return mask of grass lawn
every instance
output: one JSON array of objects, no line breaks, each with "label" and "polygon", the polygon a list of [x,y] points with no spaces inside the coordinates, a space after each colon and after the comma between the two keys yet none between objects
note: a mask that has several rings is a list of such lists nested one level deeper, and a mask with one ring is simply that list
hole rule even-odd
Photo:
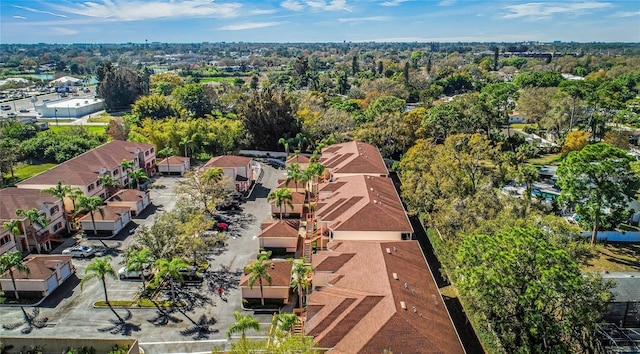
[{"label": "grass lawn", "polygon": [[[99,135],[104,135],[105,133],[105,126],[94,126],[84,125],[82,127],[88,130],[90,134]],[[67,130],[71,129],[73,127],[78,127],[76,126],[69,126],[65,125],[61,126],[51,125],[49,127],[51,131],[58,133]]]},{"label": "grass lawn", "polygon": [[89,117],[87,121],[91,123],[109,123],[112,118],[114,118],[107,114],[102,114],[102,115],[95,117]]},{"label": "grass lawn", "polygon": [[15,169],[14,173],[18,180],[23,180],[39,173],[47,170],[57,165],[56,164],[48,163],[33,165],[23,165]]},{"label": "grass lawn", "polygon": [[558,154],[554,154],[544,155],[539,157],[533,158],[528,161],[530,164],[539,165],[559,165],[560,163],[561,153],[556,153]]},{"label": "grass lawn", "polygon": [[525,128],[525,127],[529,127],[535,129],[537,129],[537,123],[514,123],[509,126],[513,129],[519,129],[521,130]]},{"label": "grass lawn", "polygon": [[640,271],[640,244],[628,243],[615,243],[609,242],[607,243],[596,244],[595,256],[587,261],[588,265],[581,270],[585,271],[598,272],[608,271],[612,272],[617,271],[621,271],[636,272]]},{"label": "grass lawn", "polygon": [[235,79],[234,77],[209,77],[205,78],[201,78],[200,81],[201,83],[214,82],[227,82],[231,84],[233,84]]}]

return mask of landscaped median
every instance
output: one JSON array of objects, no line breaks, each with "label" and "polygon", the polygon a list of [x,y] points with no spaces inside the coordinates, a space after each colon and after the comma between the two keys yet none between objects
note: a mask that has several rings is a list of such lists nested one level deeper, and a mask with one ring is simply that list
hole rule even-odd
[{"label": "landscaped median", "polygon": [[[147,299],[141,299],[139,300],[114,300],[110,301],[111,307],[118,308],[155,308],[162,307],[166,308],[173,307],[183,307],[187,305],[184,302],[180,301],[174,304],[171,300],[161,301],[154,301]],[[95,308],[104,307],[108,307],[108,304],[103,300],[94,302],[93,307]]]}]

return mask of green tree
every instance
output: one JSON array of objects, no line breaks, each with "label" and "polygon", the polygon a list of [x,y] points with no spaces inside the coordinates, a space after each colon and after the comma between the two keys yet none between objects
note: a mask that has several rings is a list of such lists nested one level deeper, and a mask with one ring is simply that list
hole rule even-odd
[{"label": "green tree", "polygon": [[79,211],[76,211],[75,215],[89,213],[91,217],[93,227],[94,235],[97,235],[97,228],[95,222],[94,213],[97,212],[104,218],[104,211],[103,206],[104,202],[102,198],[98,197],[91,197],[81,196],[78,200],[77,206]]},{"label": "green tree", "polygon": [[13,238],[14,242],[18,243],[17,237],[21,232],[20,227],[19,229],[20,221],[16,219],[11,219],[8,221],[3,222],[2,227],[4,227],[9,233]]},{"label": "green tree", "polygon": [[131,171],[128,173],[128,177],[130,181],[130,185],[134,188],[138,188],[140,184],[140,182],[149,180],[149,178],[146,173],[143,169],[138,169]]},{"label": "green tree", "polygon": [[263,291],[263,280],[270,284],[272,280],[268,270],[272,268],[274,264],[267,257],[263,256],[259,256],[257,260],[246,266],[245,271],[249,276],[248,281],[249,288],[252,289],[256,281],[258,281],[260,289],[261,305],[263,306],[265,305]]},{"label": "green tree", "polygon": [[63,207],[63,214],[65,221],[66,227],[69,234],[71,233],[71,227],[66,210],[65,201],[67,197],[71,191],[71,186],[63,186],[63,181],[58,181],[54,187],[43,189],[42,192],[49,194],[61,199]]},{"label": "green tree", "polygon": [[260,330],[260,323],[256,318],[251,315],[244,315],[238,311],[234,311],[234,315],[235,323],[230,326],[227,330],[227,338],[231,339],[231,336],[236,333],[241,332],[242,340],[246,339],[246,330],[251,329],[255,330],[256,332]]},{"label": "green tree", "polygon": [[593,228],[591,243],[595,244],[599,227],[604,223],[611,227],[626,219],[628,201],[632,199],[640,186],[640,180],[631,167],[631,162],[635,160],[624,151],[604,143],[598,143],[585,146],[582,150],[569,153],[557,170],[558,179],[557,183],[562,190],[559,198],[561,202],[575,205],[575,211],[580,216],[584,223],[590,224]]},{"label": "green tree", "polygon": [[14,293],[16,299],[19,300],[19,295],[15,281],[14,273],[14,269],[19,272],[30,274],[30,268],[23,263],[23,257],[22,252],[18,251],[11,251],[0,255],[0,275],[8,272],[11,280]]},{"label": "green tree", "polygon": [[290,332],[296,324],[298,324],[300,321],[299,317],[293,313],[280,313],[276,315],[276,325],[279,330],[286,332]]},{"label": "green tree", "polygon": [[[42,228],[46,227],[50,221],[42,214],[35,208],[27,210],[19,209],[16,210],[16,215],[24,218],[28,221],[28,225],[27,229],[29,229],[35,243],[36,248],[38,253],[40,253],[40,245],[37,239],[35,227]],[[27,247],[29,247],[28,240],[27,242]]]},{"label": "green tree", "polygon": [[217,96],[212,88],[203,86],[203,85],[196,83],[190,84],[175,88],[172,94],[174,100],[187,110],[193,117],[203,117],[213,111],[216,105],[217,100]]},{"label": "green tree", "polygon": [[294,113],[294,107],[290,97],[287,93],[278,90],[267,86],[264,90],[252,92],[250,96],[239,104],[238,109],[238,115],[242,121],[255,148],[273,150],[277,149],[277,143],[280,137],[292,136],[301,131]]},{"label": "green tree", "polygon": [[[292,205],[293,198],[291,193],[289,189],[285,188],[279,188],[268,193],[267,200],[270,202],[274,202],[276,206],[280,209],[280,219],[281,221],[285,212],[286,214],[286,207],[288,204],[293,210],[293,203]],[[282,208],[284,205],[284,212]]]},{"label": "green tree", "polygon": [[184,279],[181,273],[181,270],[190,269],[190,267],[186,261],[179,257],[175,257],[170,260],[166,259],[158,259],[155,263],[157,270],[156,279],[155,277],[157,283],[166,277],[170,277],[170,282],[172,297],[172,301],[175,305],[177,303],[176,299],[176,295],[175,284],[177,282],[181,284],[184,283]]},{"label": "green tree", "polygon": [[97,95],[104,99],[106,107],[110,110],[127,108],[136,101],[138,97],[142,95],[145,87],[144,80],[139,74],[129,68],[112,66],[110,63],[102,64],[98,70],[98,78],[99,82],[96,91]]},{"label": "green tree", "polygon": [[128,172],[132,171],[135,166],[133,161],[129,160],[124,160],[121,162],[121,166],[123,170],[123,171]]},{"label": "green tree", "polygon": [[486,100],[490,107],[494,107],[494,113],[496,118],[503,124],[508,124],[509,116],[515,107],[515,103],[519,95],[517,86],[511,83],[502,82],[500,83],[496,83],[490,84],[482,88],[481,97]]},{"label": "green tree", "polygon": [[582,274],[574,260],[564,249],[559,248],[549,241],[546,234],[535,228],[506,227],[493,234],[476,234],[465,238],[456,254],[458,265],[455,272],[457,286],[466,303],[474,313],[488,321],[490,331],[496,335],[501,347],[508,353],[561,353],[592,352],[597,341],[593,336],[595,325],[602,320],[610,294],[600,278],[596,276]]},{"label": "green tree", "polygon": [[140,271],[142,276],[143,284],[143,289],[146,289],[146,278],[144,270],[147,266],[148,268],[152,262],[152,255],[150,250],[146,248],[139,249],[140,250],[127,254],[126,261],[126,267],[128,271]]},{"label": "green tree", "polygon": [[150,95],[141,97],[132,105],[131,114],[137,121],[141,121],[147,118],[157,120],[174,117],[178,116],[178,112],[175,108],[173,103],[164,95]]},{"label": "green tree", "polygon": [[120,181],[117,179],[107,174],[105,174],[98,177],[98,181],[99,185],[103,187],[105,190],[106,194],[106,198],[108,198],[115,193],[120,185]]},{"label": "green tree", "polygon": [[219,168],[210,168],[203,171],[187,172],[183,181],[175,190],[176,194],[187,203],[186,204],[198,209],[211,215],[215,214],[216,205],[228,201],[231,197],[232,189],[229,187],[228,178],[224,176],[223,171]]},{"label": "green tree", "polygon": [[291,280],[290,287],[296,291],[297,291],[299,298],[299,304],[300,308],[303,308],[303,295],[311,288],[314,269],[311,264],[307,264],[301,259],[290,259],[288,260],[292,265],[292,275]]},{"label": "green tree", "polygon": [[111,305],[108,297],[108,293],[106,283],[106,278],[109,277],[113,279],[117,279],[117,274],[111,263],[112,258],[109,256],[97,258],[87,265],[84,276],[80,283],[81,290],[87,282],[94,279],[100,280],[102,285],[106,304],[108,305],[111,310],[116,316],[120,322],[124,322],[124,321]]},{"label": "green tree", "polygon": [[158,151],[158,157],[167,159],[167,175],[170,175],[170,167],[169,160],[168,158],[172,156],[174,154],[174,150],[170,147],[166,147]]}]

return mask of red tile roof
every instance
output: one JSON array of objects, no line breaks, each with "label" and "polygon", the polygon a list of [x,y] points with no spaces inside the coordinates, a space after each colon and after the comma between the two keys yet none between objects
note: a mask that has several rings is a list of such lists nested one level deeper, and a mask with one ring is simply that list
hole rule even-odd
[{"label": "red tile roof", "polygon": [[136,142],[130,142],[117,140],[113,140],[96,148],[86,152],[37,175],[18,183],[18,185],[29,185],[33,184],[54,185],[59,181],[63,181],[66,185],[87,185],[97,180],[100,170],[104,167],[108,170],[113,170],[121,165],[122,161],[126,160],[130,161],[138,157],[136,150],[141,151],[145,151],[154,147],[154,145]]},{"label": "red tile roof", "polygon": [[322,150],[322,154],[319,162],[326,166],[329,171],[333,174],[366,174],[388,176],[388,171],[379,151],[375,146],[365,143],[352,141],[345,143],[332,145]]},{"label": "red tile roof", "polygon": [[[26,273],[17,271],[14,270],[13,274],[15,279],[22,279],[45,280],[54,273],[56,264],[61,263],[61,264],[68,263],[72,259],[72,255],[30,255],[24,258],[23,263],[29,268],[30,272]],[[11,279],[8,271],[0,276],[1,279]]]},{"label": "red tile roof", "polygon": [[406,213],[392,182],[388,177],[366,176],[352,176],[348,177],[341,177],[333,182],[328,182],[320,185],[317,204],[317,214],[320,220],[329,222],[329,229],[341,231],[394,231],[406,233],[412,233],[413,229],[407,217]]},{"label": "red tile roof", "polygon": [[261,230],[258,234],[258,237],[268,238],[271,237],[298,237],[300,222],[299,220],[276,220],[270,221],[263,222],[261,226]]},{"label": "red tile roof", "polygon": [[297,191],[304,192],[306,188],[305,184],[298,181],[299,182],[297,182],[292,179],[287,182],[287,180],[285,179],[278,179],[278,184],[277,188],[287,188],[293,191]]},{"label": "red tile roof", "polygon": [[252,159],[248,157],[239,156],[231,155],[224,155],[211,158],[203,167],[204,168],[219,167],[217,168],[234,167],[243,167],[248,165]]},{"label": "red tile roof", "polygon": [[175,156],[170,156],[157,163],[157,165],[167,165],[167,160],[169,161],[168,163],[170,166],[174,166],[178,165],[179,166],[185,165],[185,162],[189,162],[191,160],[187,157]]},{"label": "red tile roof", "polygon": [[289,156],[286,161],[286,165],[293,164],[308,164],[310,163],[310,159],[308,156],[299,154],[296,154]]},{"label": "red tile roof", "polygon": [[[120,218],[121,215],[129,212],[129,208],[118,206],[104,206],[102,207],[104,214],[104,216],[98,212],[94,212],[94,221],[114,221]],[[81,221],[87,221],[85,220],[91,221],[91,217],[90,213],[88,213],[79,219]]]},{"label": "red tile roof", "polygon": [[49,194],[40,192],[40,190],[32,189],[27,189],[12,187],[0,189],[0,227],[2,222],[12,219],[22,219],[17,217],[15,212],[19,209],[28,210],[32,208],[35,208],[39,210],[46,204],[52,205],[60,200],[60,199]]},{"label": "red tile roof", "polygon": [[[267,269],[267,273],[271,276],[271,285],[263,281],[263,287],[272,286],[276,286],[281,287],[290,285],[292,264],[285,260],[271,260],[273,267],[269,269]],[[240,281],[240,287],[247,287],[249,286],[248,282],[249,276],[248,274],[244,274]],[[253,287],[259,286],[257,281],[253,285]],[[256,261],[251,261],[247,266],[251,264]]]},{"label": "red tile roof", "polygon": [[[308,297],[307,320],[305,327],[306,334],[313,335],[320,347],[331,348],[342,353],[379,353],[386,349],[397,353],[465,353],[462,345],[417,241],[378,242],[374,241],[343,241],[338,245],[330,244],[331,251],[322,251],[312,257],[316,272],[313,280],[314,290]],[[334,271],[322,267],[329,258]],[[406,310],[401,306],[401,302],[405,304]]]},{"label": "red tile roof", "polygon": [[106,200],[108,201],[131,201],[136,202],[143,198],[146,192],[135,189],[122,189]]}]

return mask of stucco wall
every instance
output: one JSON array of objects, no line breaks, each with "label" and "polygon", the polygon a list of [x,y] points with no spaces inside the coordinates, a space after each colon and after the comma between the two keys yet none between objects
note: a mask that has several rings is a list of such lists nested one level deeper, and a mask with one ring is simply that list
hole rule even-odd
[{"label": "stucco wall", "polygon": [[402,240],[402,232],[392,232],[370,231],[365,232],[361,231],[333,231],[333,239],[336,240],[398,240],[396,241]]}]

